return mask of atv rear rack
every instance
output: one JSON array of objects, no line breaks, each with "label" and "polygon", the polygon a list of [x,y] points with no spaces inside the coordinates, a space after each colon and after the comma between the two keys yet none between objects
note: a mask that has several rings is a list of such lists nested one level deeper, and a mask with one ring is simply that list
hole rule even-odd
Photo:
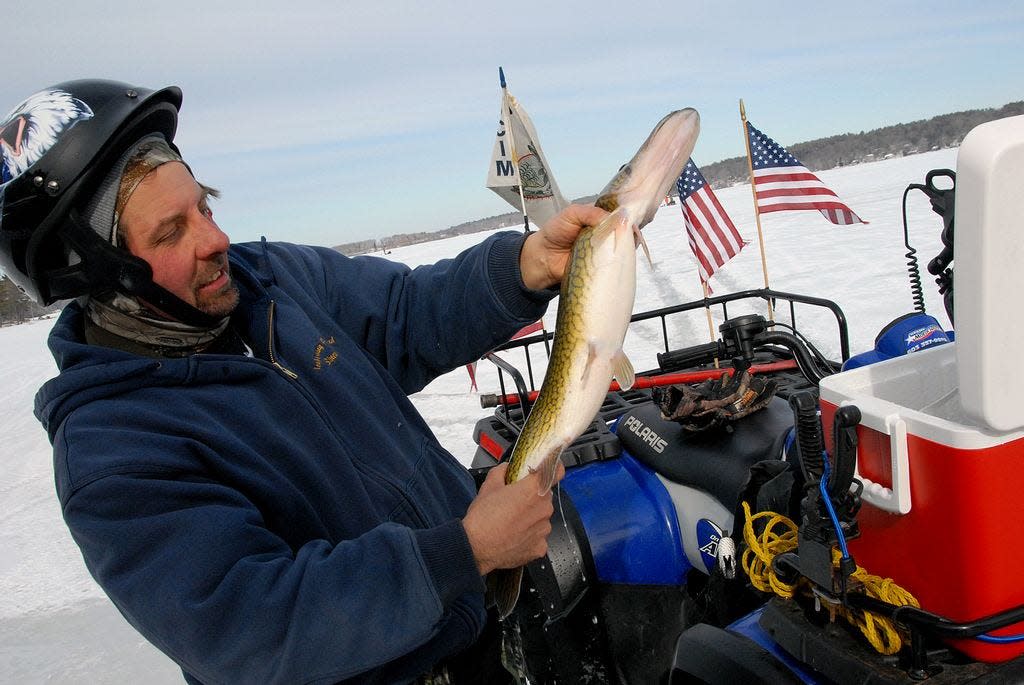
[{"label": "atv rear rack", "polygon": [[[478,422],[474,438],[482,451],[495,460],[514,443],[531,409],[531,392],[536,389],[533,355],[542,349],[545,357],[550,355],[550,343],[555,334],[548,331],[508,341],[483,357],[497,366],[500,395],[480,395],[483,408],[496,407],[493,414]],[[724,319],[730,319],[729,305],[746,300],[761,300],[771,303],[777,315],[779,301],[788,304],[789,326],[797,331],[797,305],[829,310],[834,316],[840,352],[843,360],[849,359],[849,339],[845,316],[837,304],[829,300],[767,289],[758,289],[738,292],[633,314],[629,325],[652,320],[660,321],[663,353],[658,354],[658,367],[636,375],[654,377],[686,369],[712,369],[712,358],[701,361],[704,345],[672,349],[668,323],[670,317],[695,310],[718,307]],[[651,390],[610,391],[593,423],[562,456],[569,466],[617,456],[621,449],[607,425],[633,406],[650,401]],[[790,389],[807,389],[808,382],[798,371],[780,371],[773,374],[780,386],[779,395],[785,397]],[[758,352],[755,363],[771,363],[792,358],[783,348],[772,347]],[[526,375],[515,365],[496,353],[522,350]],[[516,390],[508,395],[506,374]],[[829,366],[837,370],[840,363],[828,361]]]},{"label": "atv rear rack", "polygon": [[[842,362],[849,358],[849,336],[845,315],[836,303],[826,299],[772,290],[767,288],[742,291],[652,310],[635,314],[631,317],[630,324],[656,319],[660,320],[664,352],[668,354],[672,352],[667,322],[668,318],[681,313],[705,308],[720,307],[724,319],[729,319],[729,304],[744,300],[759,299],[770,302],[774,310],[778,312],[777,301],[788,302],[789,324],[797,329],[796,305],[800,304],[830,310],[835,318]],[[536,388],[532,357],[536,349],[535,345],[543,344],[546,357],[550,352],[550,342],[554,336],[554,332],[544,332],[513,340],[499,346],[484,356],[498,367],[498,377],[502,395],[506,395],[505,373],[510,376],[520,397],[520,407],[530,408],[528,393]],[[523,350],[526,373],[526,379],[517,367],[495,353],[519,349]],[[665,373],[670,369],[660,367],[639,373],[636,375],[657,375]]]}]

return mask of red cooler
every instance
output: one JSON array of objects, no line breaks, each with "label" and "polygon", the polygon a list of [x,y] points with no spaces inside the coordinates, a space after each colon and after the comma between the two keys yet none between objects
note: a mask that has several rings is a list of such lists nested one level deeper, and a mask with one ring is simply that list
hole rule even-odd
[{"label": "red cooler", "polygon": [[[967,417],[961,407],[955,342],[825,378],[820,385],[823,423],[830,443],[832,418],[838,405],[856,404],[863,416],[858,432],[858,476],[864,483],[863,507],[858,515],[861,536],[849,544],[857,563],[870,573],[890,578],[916,596],[924,609],[963,623],[1024,604],[1024,431],[997,432]],[[1003,661],[1024,653],[1024,642],[996,644],[971,639],[953,641],[954,646],[974,658],[985,661]],[[994,634],[1024,634],[1024,623],[1018,623]]]}]

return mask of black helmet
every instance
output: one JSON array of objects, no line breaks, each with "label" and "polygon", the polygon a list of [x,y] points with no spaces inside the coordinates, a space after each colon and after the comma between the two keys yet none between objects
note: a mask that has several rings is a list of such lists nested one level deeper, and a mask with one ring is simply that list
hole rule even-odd
[{"label": "black helmet", "polygon": [[170,144],[174,137],[182,95],[176,86],[154,91],[104,79],[64,82],[35,94],[16,107],[0,124],[0,267],[18,286],[43,306],[62,299],[114,289],[142,296],[173,314],[185,304],[187,319],[201,313],[182,302],[153,284],[149,264],[101,238],[82,217],[82,211],[114,164],[129,147],[148,134],[161,134]]}]

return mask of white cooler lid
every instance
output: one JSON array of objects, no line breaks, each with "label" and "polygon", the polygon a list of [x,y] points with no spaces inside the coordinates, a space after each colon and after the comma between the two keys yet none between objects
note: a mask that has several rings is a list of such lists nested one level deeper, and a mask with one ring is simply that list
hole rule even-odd
[{"label": "white cooler lid", "polygon": [[1024,116],[1015,116],[979,125],[966,136],[958,152],[955,198],[954,247],[954,310],[959,388],[963,409],[967,415],[996,431],[1013,431],[1024,427],[1024,368],[1020,362],[1024,333],[1024,313],[1021,301],[1024,296]]}]

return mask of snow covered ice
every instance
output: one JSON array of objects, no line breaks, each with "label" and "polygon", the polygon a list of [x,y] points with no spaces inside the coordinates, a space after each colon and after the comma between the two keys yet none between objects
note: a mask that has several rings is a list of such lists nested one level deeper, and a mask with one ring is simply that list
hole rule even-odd
[{"label": "snow covered ice", "polygon": [[[43,320],[0,329],[0,434],[5,442],[0,497],[0,683],[181,683],[180,670],[132,630],[91,579],[61,517],[53,485],[50,444],[32,413],[34,392],[56,370],[45,341],[53,320]],[[912,310],[903,245],[901,198],[908,183],[921,183],[929,169],[956,167],[956,150],[942,150],[817,173],[869,225],[833,226],[815,211],[773,213],[762,217],[769,282],[772,289],[831,299],[841,306],[849,324],[851,354],[870,349],[879,330],[893,319]],[[702,294],[695,262],[687,244],[679,205],[666,205],[643,231],[656,266],[653,270],[640,258],[635,313],[701,298]],[[476,450],[471,436],[476,421],[486,415],[464,369],[458,369],[435,380],[412,399],[445,446],[467,466]],[[749,245],[711,279],[715,295],[764,286],[750,186],[740,185],[715,192]],[[940,251],[941,222],[922,193],[911,193],[908,204],[911,243],[918,251],[928,312],[949,327],[939,294],[924,266]],[[415,266],[448,257],[481,240],[488,234],[472,234],[392,250],[389,258]],[[655,368],[655,353],[662,351],[660,328],[634,327],[624,345],[636,369]],[[673,348],[709,341],[707,318],[702,310],[671,319],[668,331]],[[797,312],[801,331],[830,358],[839,358],[833,318]],[[477,377],[480,393],[499,392],[493,365],[480,362]],[[554,329],[556,302],[545,317],[547,329]],[[544,370],[534,369],[538,385]]]}]

